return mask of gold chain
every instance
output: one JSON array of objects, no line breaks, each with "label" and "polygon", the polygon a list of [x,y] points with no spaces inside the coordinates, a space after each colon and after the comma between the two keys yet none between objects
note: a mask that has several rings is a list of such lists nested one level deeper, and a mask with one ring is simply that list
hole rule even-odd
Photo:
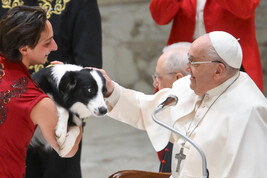
[{"label": "gold chain", "polygon": [[[69,0],[54,0],[56,1],[54,6],[52,6],[52,4],[53,0],[38,0],[39,4],[39,6],[45,10],[46,10],[46,15],[48,20],[50,18],[52,14],[60,15],[62,12],[63,11],[65,10],[66,6],[67,3],[71,1]],[[10,8],[8,9],[18,6],[20,6],[24,4],[23,0],[1,0],[2,2],[2,7],[5,8]]]},{"label": "gold chain", "polygon": [[24,4],[25,3],[21,0],[14,0],[13,2],[10,0],[2,0],[2,7],[5,8],[12,8],[16,6],[20,6]]},{"label": "gold chain", "polygon": [[69,0],[56,0],[56,2],[53,8],[51,4],[53,0],[37,0],[40,2],[39,5],[41,7],[45,10],[46,10],[47,14],[47,19],[49,19],[53,13],[54,14],[60,15],[62,11],[64,11],[65,8],[67,3],[71,1]]}]

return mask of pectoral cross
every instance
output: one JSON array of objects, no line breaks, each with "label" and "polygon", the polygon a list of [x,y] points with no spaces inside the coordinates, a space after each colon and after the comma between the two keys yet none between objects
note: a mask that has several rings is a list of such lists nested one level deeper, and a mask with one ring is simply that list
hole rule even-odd
[{"label": "pectoral cross", "polygon": [[183,159],[184,160],[186,157],[187,156],[183,153],[184,149],[183,147],[181,148],[179,153],[175,155],[175,158],[179,159],[178,160],[176,171],[177,172],[179,172],[181,163]]}]

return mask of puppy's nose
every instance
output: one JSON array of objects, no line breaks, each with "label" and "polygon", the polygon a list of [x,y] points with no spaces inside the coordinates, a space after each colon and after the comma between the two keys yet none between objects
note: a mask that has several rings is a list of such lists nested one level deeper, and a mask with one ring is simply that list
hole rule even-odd
[{"label": "puppy's nose", "polygon": [[103,107],[99,107],[99,109],[98,109],[100,114],[103,115],[107,113],[107,108],[102,106]]}]

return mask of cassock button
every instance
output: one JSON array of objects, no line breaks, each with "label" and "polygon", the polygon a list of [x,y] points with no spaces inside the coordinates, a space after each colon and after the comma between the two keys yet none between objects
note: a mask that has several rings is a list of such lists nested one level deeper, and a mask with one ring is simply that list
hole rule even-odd
[{"label": "cassock button", "polygon": [[165,164],[167,162],[164,160],[162,160],[162,164]]}]

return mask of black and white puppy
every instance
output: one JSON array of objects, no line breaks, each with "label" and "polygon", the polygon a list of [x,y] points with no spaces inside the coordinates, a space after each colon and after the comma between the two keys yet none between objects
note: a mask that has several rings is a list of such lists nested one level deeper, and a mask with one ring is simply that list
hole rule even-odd
[{"label": "black and white puppy", "polygon": [[[60,149],[60,156],[66,155],[72,148],[80,131],[79,127],[82,123],[82,119],[91,116],[89,115],[102,116],[107,113],[107,107],[104,100],[104,96],[107,91],[104,78],[98,70],[86,69],[80,66],[68,64],[62,65],[58,64],[51,67],[42,69],[36,73],[32,75],[32,77],[42,90],[54,100],[57,106],[59,120],[58,121],[55,132]],[[38,126],[31,141],[31,147],[41,147],[45,150],[51,148],[44,139]]]}]

